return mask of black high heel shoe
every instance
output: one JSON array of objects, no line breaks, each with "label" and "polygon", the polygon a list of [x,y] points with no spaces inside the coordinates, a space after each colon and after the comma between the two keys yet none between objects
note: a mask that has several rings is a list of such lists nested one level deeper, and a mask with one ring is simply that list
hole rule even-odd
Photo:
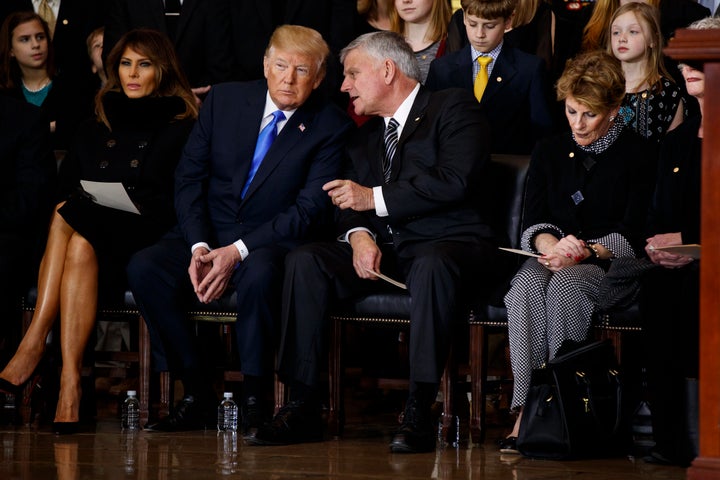
[{"label": "black high heel shoe", "polygon": [[8,394],[17,396],[21,393],[24,387],[30,379],[20,385],[16,385],[5,379],[0,378],[0,393]]}]

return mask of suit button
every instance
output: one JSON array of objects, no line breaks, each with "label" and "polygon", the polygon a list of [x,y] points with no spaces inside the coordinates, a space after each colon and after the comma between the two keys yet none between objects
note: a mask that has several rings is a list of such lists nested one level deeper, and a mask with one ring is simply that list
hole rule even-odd
[{"label": "suit button", "polygon": [[116,140],[112,139],[109,139],[106,143],[107,148],[111,148],[110,149],[114,148],[117,144]]},{"label": "suit button", "polygon": [[109,166],[109,162],[107,160],[103,160],[99,162],[99,167],[100,169],[104,169],[108,167]]},{"label": "suit button", "polygon": [[130,161],[130,167],[132,168],[136,168],[139,166],[140,162],[139,160],[135,159],[134,159]]}]

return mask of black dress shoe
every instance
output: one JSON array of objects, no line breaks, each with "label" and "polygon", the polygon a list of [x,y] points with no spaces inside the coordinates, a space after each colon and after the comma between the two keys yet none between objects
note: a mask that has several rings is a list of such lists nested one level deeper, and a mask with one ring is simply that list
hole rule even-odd
[{"label": "black dress shoe", "polygon": [[147,425],[144,429],[152,431],[171,432],[182,431],[199,430],[216,427],[216,419],[212,414],[214,410],[207,403],[201,402],[193,395],[185,395],[176,405],[172,414],[165,418],[154,424]]},{"label": "black dress shoe", "polygon": [[405,410],[402,423],[398,430],[396,431],[390,444],[390,450],[394,453],[418,453],[435,451],[437,431],[432,422],[430,408],[421,408],[416,400],[411,397],[408,401]]},{"label": "black dress shoe", "polygon": [[270,419],[269,408],[263,401],[254,396],[250,396],[241,404],[241,433],[244,439],[255,436],[259,428],[263,426]]},{"label": "black dress shoe", "polygon": [[282,407],[271,421],[258,429],[254,436],[249,436],[245,439],[248,444],[261,446],[282,445],[318,441],[322,440],[322,421],[319,408],[311,407],[302,402],[292,401]]},{"label": "black dress shoe", "polygon": [[80,424],[80,422],[53,422],[53,432],[57,435],[70,435],[78,433]]}]

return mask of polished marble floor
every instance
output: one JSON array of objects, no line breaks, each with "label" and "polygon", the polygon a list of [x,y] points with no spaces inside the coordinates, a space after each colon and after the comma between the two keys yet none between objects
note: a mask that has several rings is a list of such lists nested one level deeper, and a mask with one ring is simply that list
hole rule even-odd
[{"label": "polished marble floor", "polygon": [[[64,437],[53,436],[48,427],[0,427],[0,480],[29,479],[83,480],[88,479],[166,479],[199,480],[224,477],[243,479],[390,479],[480,479],[543,480],[547,479],[620,480],[677,480],[685,478],[685,469],[652,465],[630,458],[584,461],[543,461],[499,454],[491,440],[482,445],[455,448],[448,446],[438,448],[434,453],[411,455],[390,454],[387,448],[390,426],[372,418],[366,418],[357,423],[347,425],[344,437],[311,444],[276,447],[250,447],[231,434],[206,431],[168,434],[142,431],[130,434],[122,432],[115,418],[102,418],[91,431]],[[489,431],[489,438],[498,437],[501,431]]]}]

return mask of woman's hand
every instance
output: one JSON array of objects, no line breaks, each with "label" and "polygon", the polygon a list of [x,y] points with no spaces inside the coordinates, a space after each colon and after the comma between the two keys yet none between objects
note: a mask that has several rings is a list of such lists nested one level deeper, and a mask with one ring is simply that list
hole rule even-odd
[{"label": "woman's hand", "polygon": [[645,240],[647,243],[645,249],[649,259],[654,263],[662,266],[666,268],[679,268],[688,264],[693,261],[692,257],[675,254],[661,250],[657,250],[656,247],[661,247],[677,245],[682,245],[682,237],[680,232],[658,234]]},{"label": "woman's hand", "polygon": [[559,271],[564,268],[575,265],[581,262],[590,255],[584,242],[571,234],[559,240],[553,245],[548,253],[538,258],[538,262],[542,264],[549,270],[555,272]]}]

